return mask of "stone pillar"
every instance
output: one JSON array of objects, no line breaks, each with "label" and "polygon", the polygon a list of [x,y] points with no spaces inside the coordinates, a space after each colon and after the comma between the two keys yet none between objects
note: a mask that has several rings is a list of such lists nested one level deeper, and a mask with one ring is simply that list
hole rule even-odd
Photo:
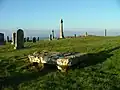
[{"label": "stone pillar", "polygon": [[64,38],[63,29],[63,20],[61,18],[60,23],[60,38]]}]

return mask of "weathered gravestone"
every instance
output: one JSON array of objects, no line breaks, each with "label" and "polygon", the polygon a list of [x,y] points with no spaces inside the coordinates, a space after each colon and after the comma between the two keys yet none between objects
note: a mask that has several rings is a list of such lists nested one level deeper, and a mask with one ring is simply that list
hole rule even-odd
[{"label": "weathered gravestone", "polygon": [[37,42],[36,41],[36,37],[33,37],[33,43]]},{"label": "weathered gravestone", "polygon": [[17,34],[15,40],[15,45],[14,49],[20,49],[24,48],[24,31],[21,29],[20,28],[17,32]]},{"label": "weathered gravestone", "polygon": [[15,45],[15,43],[16,33],[14,33],[16,32],[12,33],[12,43],[11,44]]},{"label": "weathered gravestone", "polygon": [[74,34],[75,39],[76,38],[76,34]]},{"label": "weathered gravestone", "polygon": [[54,39],[54,30],[52,30],[52,39]]},{"label": "weathered gravestone", "polygon": [[52,40],[52,34],[50,34],[49,39],[50,40]]},{"label": "weathered gravestone", "polygon": [[4,45],[5,43],[4,38],[4,34],[2,33],[0,33],[0,45]]},{"label": "weathered gravestone", "polygon": [[7,36],[7,42],[11,41],[9,40],[9,36]]},{"label": "weathered gravestone", "polygon": [[27,42],[29,42],[29,37],[27,37]]},{"label": "weathered gravestone", "polygon": [[39,37],[38,36],[37,41],[39,41]]},{"label": "weathered gravestone", "polygon": [[25,43],[27,41],[25,37],[24,40]]}]

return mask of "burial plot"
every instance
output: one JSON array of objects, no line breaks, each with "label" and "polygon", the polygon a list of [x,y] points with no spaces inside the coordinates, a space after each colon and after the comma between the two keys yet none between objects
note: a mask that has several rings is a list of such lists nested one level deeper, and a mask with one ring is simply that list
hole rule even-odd
[{"label": "burial plot", "polygon": [[65,72],[69,69],[68,68],[74,65],[76,65],[81,61],[82,61],[87,58],[87,54],[84,53],[74,52],[69,53],[65,52],[67,53],[63,52],[64,53],[58,52],[48,52],[44,51],[46,52],[41,52],[37,53],[39,52],[35,52],[31,55],[28,55],[28,56],[30,63],[34,63],[34,62],[39,64],[39,65],[41,69],[40,69],[41,71],[44,67],[44,64],[49,64],[57,66],[57,68],[63,72]]},{"label": "burial plot", "polygon": [[20,49],[24,48],[24,31],[21,29],[20,28],[17,32],[17,34],[15,40],[15,45],[14,49]]},{"label": "burial plot", "polygon": [[33,43],[37,42],[36,41],[36,37],[33,37]]},{"label": "burial plot", "polygon": [[16,33],[14,33],[16,32],[12,33],[12,43],[11,44],[15,45],[15,43]]},{"label": "burial plot", "polygon": [[2,33],[0,33],[0,45],[4,45],[5,43],[4,38],[4,34]]}]

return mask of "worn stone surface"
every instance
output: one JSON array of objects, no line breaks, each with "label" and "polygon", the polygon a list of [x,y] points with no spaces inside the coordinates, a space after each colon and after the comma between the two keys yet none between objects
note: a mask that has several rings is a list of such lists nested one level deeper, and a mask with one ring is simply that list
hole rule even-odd
[{"label": "worn stone surface", "polygon": [[16,32],[12,33],[12,43],[11,44],[15,45],[16,33],[14,33]]},{"label": "worn stone surface", "polygon": [[54,30],[52,30],[52,39],[54,39]]},{"label": "worn stone surface", "polygon": [[36,41],[36,37],[33,37],[33,43],[37,42]]},{"label": "worn stone surface", "polygon": [[20,28],[17,32],[17,35],[15,39],[15,45],[14,49],[20,49],[24,48],[24,31],[21,29]]},{"label": "worn stone surface", "polygon": [[11,41],[9,40],[9,36],[7,36],[7,42]]},{"label": "worn stone surface", "polygon": [[0,45],[4,45],[5,43],[4,38],[4,34],[2,33],[0,33]]},{"label": "worn stone surface", "polygon": [[52,40],[52,34],[50,34],[49,39],[50,40]]},{"label": "worn stone surface", "polygon": [[39,41],[40,40],[38,36],[37,41]]},{"label": "worn stone surface", "polygon": [[29,42],[30,41],[28,36],[27,38],[27,42]]},{"label": "worn stone surface", "polygon": [[80,60],[84,59],[84,55],[86,54],[76,53],[67,53],[53,52],[38,52],[40,53],[36,52],[31,55],[28,55],[28,57],[30,61],[31,62],[44,63],[57,65],[57,68],[61,70],[61,71],[65,71],[67,67],[71,66],[80,62]]},{"label": "worn stone surface", "polygon": [[25,37],[24,40],[25,43],[27,41]]}]

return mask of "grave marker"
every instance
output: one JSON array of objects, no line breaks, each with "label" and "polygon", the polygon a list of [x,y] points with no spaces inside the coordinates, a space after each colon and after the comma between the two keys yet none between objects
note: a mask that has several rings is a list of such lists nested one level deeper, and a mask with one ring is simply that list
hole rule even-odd
[{"label": "grave marker", "polygon": [[12,43],[11,44],[15,45],[15,43],[16,33],[14,33],[16,32],[12,33]]},{"label": "grave marker", "polygon": [[24,31],[21,29],[20,28],[17,32],[17,34],[15,40],[15,45],[14,49],[20,49],[24,48]]},{"label": "grave marker", "polygon": [[0,45],[4,45],[5,43],[4,38],[4,34],[2,33],[0,33]]},{"label": "grave marker", "polygon": [[33,43],[37,42],[36,41],[36,37],[33,37]]}]

